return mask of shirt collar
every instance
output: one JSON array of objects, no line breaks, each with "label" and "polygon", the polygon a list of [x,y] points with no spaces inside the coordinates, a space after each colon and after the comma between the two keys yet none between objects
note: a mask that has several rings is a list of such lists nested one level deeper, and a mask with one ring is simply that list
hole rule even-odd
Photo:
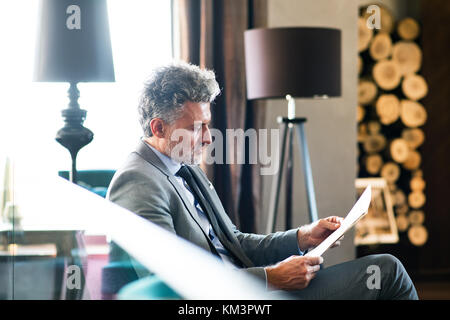
[{"label": "shirt collar", "polygon": [[162,153],[157,150],[146,141],[144,139],[145,144],[154,152],[167,168],[172,175],[176,175],[176,174],[179,170],[181,167],[181,163],[178,162],[174,160],[166,155]]}]

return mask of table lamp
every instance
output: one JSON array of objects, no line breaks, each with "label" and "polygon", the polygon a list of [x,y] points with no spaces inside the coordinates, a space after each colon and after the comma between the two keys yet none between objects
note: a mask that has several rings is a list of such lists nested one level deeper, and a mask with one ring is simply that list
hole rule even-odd
[{"label": "table lamp", "polygon": [[81,109],[78,103],[79,93],[77,82],[114,82],[115,80],[108,21],[107,7],[106,0],[41,0],[40,9],[40,20],[39,33],[36,50],[34,81],[41,82],[68,82],[70,86],[68,92],[70,102],[67,109],[61,111],[65,122],[64,127],[57,132],[56,139],[59,143],[69,150],[72,158],[72,165],[70,177],[71,182],[77,183],[76,166],[76,158],[79,150],[93,140],[93,132],[84,127],[83,123],[86,117],[86,110]]},{"label": "table lamp", "polygon": [[294,98],[322,98],[337,97],[341,95],[341,31],[337,29],[316,27],[292,27],[288,28],[267,28],[246,30],[244,34],[246,71],[247,97],[250,101],[254,99],[286,98],[288,102],[288,117],[278,117],[278,121],[283,129],[280,165],[272,191],[269,209],[269,218],[267,228],[268,233],[275,231],[280,190],[286,151],[288,155],[286,177],[286,229],[291,229],[292,212],[293,140],[293,128],[297,132],[304,173],[310,221],[314,221],[318,219],[311,167],[307,142],[304,129],[305,118],[296,118],[295,102]]}]

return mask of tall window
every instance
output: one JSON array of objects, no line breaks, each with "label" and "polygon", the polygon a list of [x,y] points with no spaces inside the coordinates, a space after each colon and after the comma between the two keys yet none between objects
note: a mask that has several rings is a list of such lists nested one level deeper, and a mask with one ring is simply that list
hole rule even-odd
[{"label": "tall window", "polygon": [[[116,83],[80,83],[78,87],[80,91],[79,103],[81,108],[87,110],[87,117],[84,125],[94,132],[94,140],[80,151],[77,160],[77,169],[117,169],[133,149],[142,133],[137,118],[137,104],[142,87],[152,68],[172,60],[171,37],[171,9],[169,0],[135,0],[131,1],[109,0],[108,6],[110,29],[116,80]],[[54,174],[59,170],[69,170],[71,165],[69,152],[54,140],[57,130],[64,126],[60,111],[66,108],[69,102],[67,95],[68,83],[38,83],[32,82],[39,9],[39,1],[17,0],[0,2],[0,27],[2,46],[0,50],[0,152],[5,152],[14,156],[20,165],[33,166],[38,172],[47,171]]]}]

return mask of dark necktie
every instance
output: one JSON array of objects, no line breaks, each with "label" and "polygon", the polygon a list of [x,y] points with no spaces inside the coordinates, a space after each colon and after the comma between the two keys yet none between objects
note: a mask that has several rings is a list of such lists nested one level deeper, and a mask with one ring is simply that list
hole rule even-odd
[{"label": "dark necktie", "polygon": [[[233,246],[222,231],[217,220],[214,210],[210,204],[206,199],[202,193],[200,188],[195,178],[192,174],[187,166],[183,165],[180,169],[176,174],[185,180],[195,198],[208,218],[214,231],[222,244],[229,252],[233,252]],[[240,260],[238,257],[237,259],[239,262]]]}]

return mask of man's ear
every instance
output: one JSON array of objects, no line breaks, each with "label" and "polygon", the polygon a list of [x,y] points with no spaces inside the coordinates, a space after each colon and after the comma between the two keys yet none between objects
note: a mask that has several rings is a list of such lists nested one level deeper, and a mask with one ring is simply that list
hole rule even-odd
[{"label": "man's ear", "polygon": [[165,124],[163,120],[159,118],[155,118],[151,120],[150,124],[150,128],[152,132],[153,135],[159,138],[164,138],[165,130]]}]

